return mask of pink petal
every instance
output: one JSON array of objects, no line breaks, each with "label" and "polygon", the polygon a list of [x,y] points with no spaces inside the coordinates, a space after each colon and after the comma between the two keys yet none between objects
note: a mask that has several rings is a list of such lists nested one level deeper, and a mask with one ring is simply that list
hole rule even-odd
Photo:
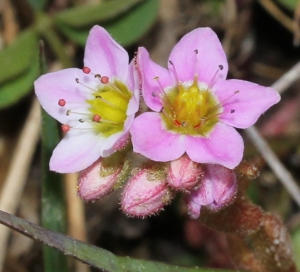
[{"label": "pink petal", "polygon": [[[143,95],[145,102],[149,108],[155,111],[160,111],[162,107],[162,103],[160,97],[160,95],[165,87],[171,86],[174,84],[172,79],[167,69],[164,68],[155,63],[150,59],[148,51],[144,47],[139,47],[137,55],[137,61],[138,71],[140,75],[141,79],[142,89]],[[157,77],[160,79],[155,79]]]},{"label": "pink petal", "polygon": [[[188,33],[176,44],[171,53],[169,59],[174,65],[169,64],[169,70],[176,81],[176,73],[180,81],[184,82],[193,80],[194,77],[197,73],[200,82],[204,82],[211,86],[218,80],[227,78],[228,66],[227,59],[221,44],[216,34],[209,28],[198,28]],[[224,66],[222,70],[218,67],[221,65]],[[218,70],[217,76],[214,79],[214,77]],[[197,49],[198,54],[194,53]],[[174,66],[176,71],[175,73]]]},{"label": "pink petal", "polygon": [[81,171],[89,166],[94,162],[100,157],[100,152],[101,138],[96,136],[91,132],[87,132],[83,133],[82,131],[70,130],[66,135],[60,142],[56,147],[53,152],[52,156],[50,160],[50,170],[62,173],[69,173]]},{"label": "pink petal", "polygon": [[235,174],[234,171],[219,165],[212,165],[208,164],[206,165],[208,172],[208,174],[211,180],[212,184],[212,189],[214,201],[216,206],[220,208],[232,200],[236,194],[237,190],[237,182]]},{"label": "pink petal", "polygon": [[125,82],[127,78],[129,58],[127,52],[114,40],[112,38],[105,29],[99,26],[94,26],[91,30],[88,37],[85,49],[84,61],[84,65],[90,68],[92,72],[96,74],[100,74],[101,76],[116,77],[123,82]]},{"label": "pink petal", "polygon": [[243,156],[243,152],[244,148],[243,140],[239,133],[233,128],[221,123],[217,123],[214,128],[207,138],[201,137],[186,136],[186,151],[189,157],[195,162],[202,163],[219,164],[231,169],[237,166],[240,162]]},{"label": "pink petal", "polygon": [[198,189],[194,191],[193,190],[187,198],[187,201],[188,213],[191,218],[196,219],[200,216],[200,212],[201,206],[205,206],[210,204],[214,202],[213,191],[212,182],[209,175],[208,176],[208,171],[209,170],[205,169],[204,177],[203,178]]},{"label": "pink petal", "polygon": [[[225,123],[231,126],[239,128],[246,128],[252,125],[256,122],[260,115],[264,113],[268,108],[275,104],[279,102],[280,98],[279,94],[273,89],[268,87],[264,87],[247,81],[237,80],[219,80],[214,86],[215,94],[218,98],[219,102],[223,104],[223,112],[220,119]],[[235,91],[239,91],[238,93],[234,94]]]},{"label": "pink petal", "polygon": [[131,126],[133,122],[134,118],[134,116],[131,116],[127,118],[125,122],[123,131],[116,133],[113,134],[107,138],[105,138],[101,139],[102,143],[101,144],[101,154],[100,152],[101,157],[107,157],[114,153],[115,151],[119,150],[119,144],[121,144],[122,138],[128,133]]},{"label": "pink petal", "polygon": [[[70,122],[70,120],[76,119],[78,122],[78,115],[73,115],[67,116],[66,114],[67,110],[80,109],[80,112],[86,113],[87,109],[87,105],[85,101],[87,98],[86,88],[76,82],[76,78],[83,76],[82,70],[75,68],[72,68],[50,73],[43,75],[36,80],[34,84],[36,94],[42,106],[47,113],[60,122],[64,124]],[[63,99],[66,101],[66,105],[62,107],[58,105],[58,100]]]},{"label": "pink petal", "polygon": [[152,160],[164,162],[173,160],[178,158],[182,156],[185,151],[184,147],[184,143],[182,135],[176,134],[171,133],[163,128],[162,121],[159,114],[151,112],[146,112],[137,117],[134,121],[132,126],[130,130],[132,137],[133,148],[134,152],[139,153]]},{"label": "pink petal", "polygon": [[128,116],[134,114],[138,111],[139,107],[139,85],[137,72],[135,66],[134,61],[131,61],[130,65],[129,63],[129,71],[127,81],[127,86],[129,90],[132,94],[132,98],[130,100],[128,104],[127,112],[126,113]]}]

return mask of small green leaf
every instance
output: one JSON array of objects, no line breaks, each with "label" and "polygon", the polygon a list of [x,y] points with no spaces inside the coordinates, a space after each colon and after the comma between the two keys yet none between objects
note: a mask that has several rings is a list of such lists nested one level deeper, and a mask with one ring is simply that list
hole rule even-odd
[{"label": "small green leaf", "polygon": [[[19,232],[28,237],[41,242],[47,245],[57,249],[63,252],[67,255],[70,255],[81,261],[99,269],[102,271],[117,272],[136,272],[140,271],[147,272],[158,272],[162,271],[167,272],[233,272],[233,270],[229,270],[206,268],[193,267],[189,268],[151,261],[140,260],[127,257],[118,257],[106,250],[82,242],[65,235],[46,229],[10,214],[0,211],[0,223],[1,223]],[[62,271],[60,270],[52,270],[55,271]]]},{"label": "small green leaf", "polygon": [[27,30],[20,34],[14,42],[8,47],[0,51],[0,63],[1,61],[0,70],[0,85],[10,80],[15,80],[21,74],[28,72],[29,68],[31,68],[33,56],[38,54],[37,47],[37,37],[35,33],[31,30]]},{"label": "small green leaf", "polygon": [[37,11],[41,11],[44,10],[45,7],[48,1],[49,0],[27,0],[27,1],[33,9]]},{"label": "small green leaf", "polygon": [[78,6],[74,8],[58,13],[53,19],[60,25],[62,24],[70,27],[79,28],[90,26],[100,22],[110,20],[130,10],[133,6],[142,1],[143,0],[112,0],[108,1],[95,5],[88,5]]},{"label": "small green leaf", "polygon": [[[115,39],[124,46],[129,45],[136,41],[144,34],[148,31],[154,22],[157,16],[159,1],[157,0],[145,0],[145,1],[135,6],[127,12],[119,16],[113,20],[105,21],[95,21],[94,24],[98,23],[105,28],[109,32],[110,32]],[[85,28],[75,28],[69,25],[64,25],[59,25],[61,31],[72,40],[80,45],[84,46],[90,29],[93,26],[91,25]]]},{"label": "small green leaf", "polygon": [[[300,228],[298,227],[291,235],[292,241],[294,252],[294,256],[300,256]],[[298,268],[298,271],[300,271],[300,258],[295,258],[296,267]]]},{"label": "small green leaf", "polygon": [[300,0],[278,0],[278,2],[282,4],[285,7],[291,10],[292,11],[294,11],[296,8],[299,1]]},{"label": "small green leaf", "polygon": [[17,75],[16,78],[11,78],[10,81],[0,84],[0,108],[4,108],[9,106],[15,103],[32,90],[33,82],[37,77],[39,73],[38,56],[36,49],[36,55],[33,55],[31,61],[31,66],[26,68],[26,70],[22,73]]}]

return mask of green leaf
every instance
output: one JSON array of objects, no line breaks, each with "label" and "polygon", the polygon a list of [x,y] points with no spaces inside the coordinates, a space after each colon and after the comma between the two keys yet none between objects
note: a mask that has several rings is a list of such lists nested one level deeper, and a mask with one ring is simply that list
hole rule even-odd
[{"label": "green leaf", "polygon": [[[159,0],[146,0],[141,3],[135,6],[127,12],[118,16],[118,17],[112,20],[106,21],[101,20],[93,22],[93,24],[99,23],[103,27],[109,32],[110,32],[115,39],[124,46],[129,45],[138,40],[144,34],[148,31],[156,19],[159,5]],[[77,28],[67,25],[60,24],[59,27],[62,32],[72,40],[80,45],[84,46],[90,29],[93,25],[83,28]]]},{"label": "green leaf", "polygon": [[49,0],[27,0],[27,1],[33,9],[37,11],[41,11],[44,10],[45,7],[48,1]]},{"label": "green leaf", "polygon": [[[300,227],[298,227],[291,235],[292,241],[294,252],[294,256],[300,256]],[[300,270],[300,258],[296,257],[298,258],[295,258],[295,263],[298,270],[299,272]]]},{"label": "green leaf", "polygon": [[0,71],[0,108],[7,107],[18,101],[32,90],[33,83],[39,74],[38,69],[38,56],[37,37],[31,32],[29,31],[24,33],[8,48],[0,52],[0,58],[1,62]]},{"label": "green leaf", "polygon": [[[47,228],[60,232],[65,233],[66,231],[67,222],[65,206],[64,189],[63,184],[62,175],[49,171],[49,162],[52,155],[52,152],[60,140],[57,122],[42,109],[42,168],[43,172],[42,189],[42,225]],[[43,254],[44,252],[44,266],[46,272],[61,271],[68,271],[67,260],[65,256],[59,252],[49,247],[44,247]],[[41,56],[40,61],[41,73],[45,72],[46,66],[45,58],[43,52],[43,44],[41,44],[40,49]]]},{"label": "green leaf", "polygon": [[282,4],[284,6],[292,11],[294,11],[296,8],[299,1],[300,0],[278,0],[278,2]]},{"label": "green leaf", "polygon": [[[233,272],[233,270],[226,270],[194,267],[190,268],[181,267],[158,262],[140,260],[127,257],[118,257],[106,250],[82,242],[65,235],[52,231],[46,229],[10,214],[0,211],[0,223],[1,223],[19,232],[28,237],[44,243],[63,252],[67,255],[71,255],[77,259],[101,270],[101,271],[118,272],[141,272],[158,272],[162,271],[167,272]],[[52,271],[61,271],[60,269]]]},{"label": "green leaf", "polygon": [[114,18],[126,12],[131,9],[135,5],[143,0],[112,0],[108,1],[95,5],[86,5],[78,6],[74,8],[58,13],[54,18],[56,23],[65,25],[76,28],[88,27],[97,23],[109,20]]},{"label": "green leaf", "polygon": [[33,56],[38,55],[37,46],[37,37],[35,33],[31,30],[27,30],[20,34],[14,42],[8,47],[0,51],[0,63],[1,61],[0,70],[0,85],[10,80],[14,80],[20,75],[25,73],[29,71],[29,68],[31,68]]},{"label": "green leaf", "polygon": [[32,67],[26,73],[19,75],[16,79],[0,85],[0,108],[4,108],[9,106],[17,102],[18,101],[32,90],[33,83],[36,78],[37,78],[38,74],[38,63],[37,56],[36,58],[32,60]]}]

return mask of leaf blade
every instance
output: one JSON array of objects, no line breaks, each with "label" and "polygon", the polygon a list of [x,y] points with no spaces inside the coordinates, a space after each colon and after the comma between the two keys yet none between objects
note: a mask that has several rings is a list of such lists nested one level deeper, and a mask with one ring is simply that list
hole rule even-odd
[{"label": "leaf blade", "polygon": [[140,271],[147,272],[158,272],[160,271],[171,272],[233,272],[233,270],[212,269],[206,268],[188,268],[165,264],[164,263],[147,261],[124,257],[118,257],[106,250],[82,242],[65,235],[46,229],[10,214],[0,211],[0,223],[1,223],[19,232],[28,237],[41,242],[47,245],[57,249],[82,261],[92,266],[100,269],[103,271],[116,272],[127,271],[136,272]]}]

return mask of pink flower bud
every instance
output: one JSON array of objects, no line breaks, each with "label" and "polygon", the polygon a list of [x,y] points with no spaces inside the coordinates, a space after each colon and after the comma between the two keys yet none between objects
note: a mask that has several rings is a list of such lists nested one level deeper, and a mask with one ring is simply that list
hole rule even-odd
[{"label": "pink flower bud", "polygon": [[171,193],[165,181],[165,173],[161,173],[161,170],[157,170],[146,168],[141,169],[130,179],[123,192],[121,201],[122,209],[127,215],[131,216],[144,217],[158,212],[162,209],[164,205],[168,204],[172,198]]},{"label": "pink flower bud", "polygon": [[84,170],[80,172],[78,182],[78,194],[83,200],[88,201],[95,200],[100,198],[106,195],[112,191],[114,187],[118,180],[118,178],[122,169],[122,164],[118,164],[113,167],[106,167],[103,163],[104,158],[101,158]]},{"label": "pink flower bud", "polygon": [[206,206],[212,210],[218,210],[229,204],[232,200],[233,201],[236,194],[237,188],[237,182],[235,174],[232,170],[219,165],[207,164],[205,171],[204,176],[199,187],[196,191],[191,192],[187,199],[188,212],[191,218],[196,219],[200,216],[200,212],[201,206]]},{"label": "pink flower bud", "polygon": [[233,170],[217,165],[209,165],[208,168],[212,181],[212,187],[214,202],[207,206],[210,210],[218,210],[230,204],[234,199],[236,195],[237,191],[237,181],[236,176]]},{"label": "pink flower bud", "polygon": [[170,167],[168,171],[167,179],[168,185],[176,189],[185,191],[186,190],[190,190],[194,188],[199,183],[202,178],[204,174],[204,172],[201,166],[201,164],[194,162],[186,155],[185,155],[180,158],[176,160],[170,162]]}]

